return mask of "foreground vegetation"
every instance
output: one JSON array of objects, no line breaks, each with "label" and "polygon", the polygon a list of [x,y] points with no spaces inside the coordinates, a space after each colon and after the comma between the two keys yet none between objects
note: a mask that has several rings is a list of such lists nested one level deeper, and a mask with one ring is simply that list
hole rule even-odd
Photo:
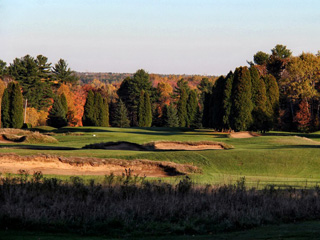
[{"label": "foreground vegetation", "polygon": [[97,184],[92,180],[89,185],[84,184],[82,179],[78,177],[73,177],[66,182],[53,178],[45,178],[38,172],[34,174],[30,180],[22,171],[19,177],[3,176],[0,181],[0,223],[2,229],[24,229],[36,231],[56,231],[92,235],[103,235],[116,237],[131,236],[142,236],[212,234],[251,228],[271,224],[296,222],[310,220],[319,220],[320,204],[320,191],[318,187],[311,189],[279,189],[272,186],[266,187],[262,190],[257,190],[253,188],[247,189],[245,185],[245,178],[241,179],[234,185],[227,185],[218,187],[209,185],[203,186],[194,185],[187,176],[177,184],[170,184],[160,181],[148,181],[144,178],[128,174],[117,178],[113,175],[105,176],[103,184]]}]

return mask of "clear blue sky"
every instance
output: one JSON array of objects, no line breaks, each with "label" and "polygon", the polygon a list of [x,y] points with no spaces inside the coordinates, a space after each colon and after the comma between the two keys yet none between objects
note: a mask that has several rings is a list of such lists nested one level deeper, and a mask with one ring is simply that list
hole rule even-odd
[{"label": "clear blue sky", "polygon": [[267,52],[277,44],[283,44],[293,51],[293,55],[300,55],[302,51],[316,53],[320,48],[320,0],[212,0],[61,0],[0,0],[0,58],[10,64],[15,57],[21,57],[27,54],[34,56],[41,54],[47,56],[50,62],[54,63],[60,58],[64,58],[72,69],[79,71],[112,72],[134,72],[141,67],[151,73],[200,74],[216,75],[224,74],[238,66],[247,65],[245,60],[252,60],[253,54],[260,50]]}]

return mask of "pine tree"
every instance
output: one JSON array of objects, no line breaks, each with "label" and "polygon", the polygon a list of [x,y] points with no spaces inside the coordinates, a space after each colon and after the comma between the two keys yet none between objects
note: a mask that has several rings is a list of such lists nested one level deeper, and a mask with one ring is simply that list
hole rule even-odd
[{"label": "pine tree", "polygon": [[232,91],[233,79],[234,77],[232,72],[230,71],[225,80],[224,88],[223,92],[222,110],[223,114],[222,119],[222,123],[223,129],[231,129],[230,117],[232,105]]},{"label": "pine tree", "polygon": [[199,105],[198,104],[196,111],[195,117],[193,122],[191,126],[192,128],[197,129],[201,129],[203,127],[202,124],[203,113],[202,112]]},{"label": "pine tree", "polygon": [[149,96],[148,92],[145,92],[144,96],[145,108],[145,126],[147,127],[151,127],[152,123],[152,112],[150,100],[150,96]]},{"label": "pine tree", "polygon": [[121,101],[123,100],[119,99],[117,106],[115,110],[113,126],[118,127],[128,127],[130,126],[130,122],[128,118],[128,115],[127,110],[125,104]]},{"label": "pine tree", "polygon": [[195,118],[197,111],[198,104],[197,95],[195,90],[191,90],[189,93],[188,99],[187,102],[187,121],[186,123],[187,127],[191,127],[193,124],[195,120]]},{"label": "pine tree", "polygon": [[212,123],[212,110],[211,103],[212,95],[212,91],[204,94],[203,108],[203,112],[202,123],[203,127],[210,128]]},{"label": "pine tree", "polygon": [[232,103],[232,126],[234,130],[239,131],[243,131],[248,129],[252,123],[252,109],[253,109],[251,97],[252,97],[252,89],[251,78],[249,69],[246,67],[240,67],[235,70],[233,83],[232,94],[233,99]]},{"label": "pine tree", "polygon": [[266,93],[266,89],[264,81],[261,79],[258,71],[255,67],[251,67],[250,70],[252,86],[252,99],[253,109],[252,113],[253,121],[251,128],[252,130],[259,131],[265,131],[268,129],[267,125],[267,119],[266,104],[267,100]]},{"label": "pine tree", "polygon": [[141,127],[145,127],[146,125],[146,117],[145,119],[146,113],[145,96],[145,91],[142,90],[140,93],[140,95],[138,107],[138,126]]},{"label": "pine tree", "polygon": [[4,90],[4,93],[2,98],[1,111],[1,115],[2,127],[5,128],[9,128],[11,127],[11,123],[9,110],[10,108],[9,93],[8,88]]},{"label": "pine tree", "polygon": [[23,97],[21,92],[21,88],[19,84],[20,83],[13,83],[12,86],[11,94],[10,99],[10,110],[9,110],[11,118],[11,127],[14,128],[22,128],[23,124]]},{"label": "pine tree", "polygon": [[267,114],[269,117],[268,123],[269,127],[269,130],[275,127],[278,121],[279,115],[279,90],[277,82],[275,78],[270,73],[263,78],[266,88],[266,97],[267,95],[266,110]]},{"label": "pine tree", "polygon": [[104,98],[103,101],[104,106],[104,110],[105,118],[104,116],[103,126],[108,127],[110,125],[109,122],[109,108],[108,99]]},{"label": "pine tree", "polygon": [[182,90],[181,88],[181,94],[177,104],[177,108],[179,121],[179,126],[182,127],[186,127],[187,121],[187,101],[188,95],[187,90],[183,88]]},{"label": "pine tree", "polygon": [[94,99],[94,95],[93,91],[90,90],[87,95],[86,102],[84,106],[84,113],[82,118],[83,126],[95,126],[96,119],[95,121],[94,117],[95,107]]},{"label": "pine tree", "polygon": [[60,100],[65,112],[68,113],[68,106],[67,99],[64,93],[63,92],[60,96]]},{"label": "pine tree", "polygon": [[94,126],[103,126],[103,122],[105,119],[105,113],[104,108],[103,99],[100,93],[99,92],[95,92],[94,95],[94,119],[93,117],[94,122]]},{"label": "pine tree", "polygon": [[169,105],[165,105],[163,114],[162,119],[163,117],[164,127],[178,127],[179,125],[179,119],[177,113],[177,109],[171,104]]},{"label": "pine tree", "polygon": [[54,101],[54,102],[51,109],[50,109],[47,122],[49,126],[55,127],[58,128],[62,127],[67,126],[67,120],[65,110],[60,100],[60,98],[56,98]]},{"label": "pine tree", "polygon": [[223,100],[223,93],[225,82],[225,78],[222,76],[220,76],[215,83],[214,87],[213,88],[211,102],[211,109],[212,121],[210,125],[215,129],[218,130],[222,130],[223,126],[222,122],[223,116],[223,104],[222,106]]}]

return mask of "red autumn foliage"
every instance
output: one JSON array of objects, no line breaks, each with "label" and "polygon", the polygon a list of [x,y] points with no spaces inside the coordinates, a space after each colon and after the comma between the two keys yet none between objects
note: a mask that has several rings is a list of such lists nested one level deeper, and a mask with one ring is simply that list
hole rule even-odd
[{"label": "red autumn foliage", "polygon": [[305,99],[301,101],[301,102],[299,105],[299,109],[296,113],[294,120],[298,125],[298,128],[300,131],[307,132],[310,130],[311,122],[311,116],[310,107],[307,100]]}]

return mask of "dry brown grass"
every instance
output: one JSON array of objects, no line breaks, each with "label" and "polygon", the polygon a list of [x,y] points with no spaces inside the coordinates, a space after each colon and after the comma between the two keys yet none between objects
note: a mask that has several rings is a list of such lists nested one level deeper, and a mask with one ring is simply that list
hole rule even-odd
[{"label": "dry brown grass", "polygon": [[0,129],[0,134],[5,140],[15,142],[34,143],[57,143],[58,141],[57,139],[51,136],[45,135],[38,132],[35,132],[27,130],[18,129],[4,128],[5,129]]},{"label": "dry brown grass", "polygon": [[62,229],[84,233],[99,234],[115,234],[119,237],[138,231],[144,234],[168,234],[208,234],[232,230],[247,229],[268,224],[275,224],[311,220],[319,220],[320,206],[320,191],[318,187],[313,189],[279,189],[269,186],[262,190],[246,189],[244,180],[240,180],[237,184],[219,187],[211,186],[196,186],[187,177],[176,184],[170,184],[159,181],[150,182],[142,178],[136,178],[127,174],[118,178],[112,175],[106,176],[103,184],[96,184],[93,180],[87,185],[81,178],[73,177],[68,183],[57,179],[44,179],[40,173],[36,173],[29,180],[25,171],[20,171],[20,176],[15,178],[11,176],[0,177],[0,222],[2,227],[11,229],[15,227],[19,229],[23,228],[46,229],[49,225],[51,229]]}]

